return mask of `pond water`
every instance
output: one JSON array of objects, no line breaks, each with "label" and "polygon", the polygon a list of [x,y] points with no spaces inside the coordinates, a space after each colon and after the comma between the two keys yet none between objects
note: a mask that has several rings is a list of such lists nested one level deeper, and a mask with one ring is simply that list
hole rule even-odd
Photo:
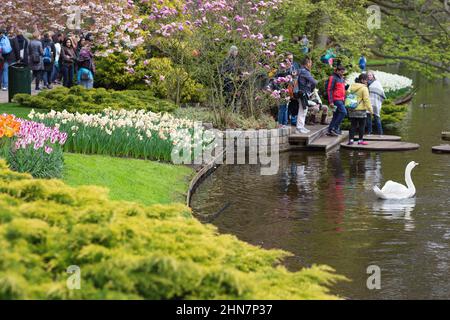
[{"label": "pond water", "polygon": [[[349,299],[450,299],[450,155],[440,155],[431,153],[431,147],[442,143],[440,136],[441,131],[450,130],[450,88],[441,82],[432,83],[416,75],[410,75],[419,89],[400,132],[404,140],[418,143],[422,146],[418,151],[387,153],[371,153],[342,150],[327,154],[307,152],[281,154],[279,174],[271,176],[261,176],[259,167],[255,165],[223,165],[201,185],[193,197],[193,208],[195,213],[210,214],[225,208],[212,222],[223,233],[235,234],[241,240],[267,248],[281,248],[294,254],[284,262],[291,271],[314,264],[325,264],[334,268],[336,272],[349,278],[352,282],[342,282],[332,287],[332,292]],[[406,201],[394,202],[377,200],[372,191],[374,185],[382,185],[388,180],[404,183],[404,170],[408,162],[413,160],[421,164],[413,170],[412,177],[417,189],[417,197]],[[381,268],[381,289],[368,290],[366,283],[368,276],[367,269],[372,264]],[[425,108],[421,107],[422,102],[430,105]]]}]

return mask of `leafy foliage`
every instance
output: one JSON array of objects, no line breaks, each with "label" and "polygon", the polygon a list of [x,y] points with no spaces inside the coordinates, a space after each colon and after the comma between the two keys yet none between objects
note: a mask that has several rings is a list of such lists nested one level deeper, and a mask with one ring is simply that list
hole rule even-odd
[{"label": "leafy foliage", "polygon": [[[0,161],[0,299],[334,299],[325,286],[345,278],[333,274],[331,267],[316,266],[296,272],[290,272],[278,264],[288,253],[278,250],[264,250],[242,242],[230,235],[219,235],[212,225],[204,225],[192,217],[188,208],[181,204],[144,206],[133,203],[110,201],[104,189],[96,187],[71,188],[58,180],[31,179],[30,175],[11,172],[4,163]],[[68,276],[66,270],[72,264],[81,268],[81,290],[68,290],[66,283]]]},{"label": "leafy foliage", "polygon": [[67,110],[68,112],[91,113],[95,113],[102,112],[105,108],[117,109],[124,109],[128,110],[133,109],[141,109],[154,112],[170,112],[177,108],[174,104],[166,100],[162,100],[154,97],[152,93],[148,91],[131,90],[121,91],[107,90],[103,88],[95,89],[86,89],[80,86],[76,86],[69,89],[64,87],[59,87],[51,90],[41,91],[38,95],[34,96],[26,94],[18,94],[14,96],[14,101],[26,107],[37,109],[42,109],[60,111]]},{"label": "leafy foliage", "polygon": [[[99,57],[97,61],[96,86],[120,90],[129,89],[150,90],[157,97],[161,99],[168,99],[172,101],[176,101],[175,93],[177,92],[177,79],[179,79],[181,103],[192,102],[201,102],[205,100],[205,94],[202,85],[194,81],[188,73],[181,66],[175,66],[169,58],[147,58],[147,54],[143,47],[137,47],[130,58],[122,53],[117,53],[111,54],[105,57]],[[133,61],[133,67],[128,66]]]},{"label": "leafy foliage", "polygon": [[449,28],[450,24],[449,14],[450,12],[448,1],[437,0],[421,1],[414,1],[394,0],[390,1],[378,0],[367,1],[368,4],[375,4],[381,9],[382,15],[382,19],[381,28],[374,33],[375,45],[370,48],[373,53],[381,58],[390,59],[397,59],[407,65],[412,69],[417,70],[429,77],[448,77],[450,73],[450,56],[447,51],[450,44]]},{"label": "leafy foliage", "polygon": [[36,150],[31,146],[24,149],[21,148],[16,150],[11,149],[7,152],[5,157],[11,169],[18,172],[29,173],[34,177],[39,178],[61,178],[64,164],[62,147],[57,144],[52,144],[52,152],[50,153],[46,152],[44,148]]}]

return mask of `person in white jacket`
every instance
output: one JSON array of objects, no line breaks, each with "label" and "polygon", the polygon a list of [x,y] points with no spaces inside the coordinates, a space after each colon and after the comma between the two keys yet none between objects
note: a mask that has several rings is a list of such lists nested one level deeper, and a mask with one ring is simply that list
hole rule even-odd
[{"label": "person in white jacket", "polygon": [[[381,119],[381,114],[382,104],[386,97],[384,90],[380,81],[375,78],[375,73],[371,70],[367,72],[368,78],[368,84],[370,101],[373,108],[373,116],[378,135],[383,135],[383,131]],[[368,134],[372,134],[372,116],[368,115],[366,124],[367,128]]]}]

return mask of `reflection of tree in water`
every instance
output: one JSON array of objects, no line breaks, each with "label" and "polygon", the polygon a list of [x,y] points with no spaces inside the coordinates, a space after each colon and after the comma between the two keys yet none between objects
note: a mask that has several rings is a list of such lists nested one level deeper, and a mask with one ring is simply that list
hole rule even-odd
[{"label": "reflection of tree in water", "polygon": [[351,185],[352,188],[356,188],[356,186],[358,182],[358,178],[366,175],[367,161],[370,160],[371,153],[361,152],[356,151],[354,152],[350,152],[349,157],[349,181]]},{"label": "reflection of tree in water", "polygon": [[366,166],[365,177],[364,182],[363,182],[366,190],[372,190],[374,185],[380,185],[382,181],[382,175],[381,171],[382,167],[381,154],[377,153],[373,155],[366,159]]},{"label": "reflection of tree in water", "polygon": [[300,199],[303,201],[315,200],[318,196],[319,191],[318,182],[322,176],[325,169],[325,162],[323,156],[311,155],[307,155],[305,160],[296,157],[292,157],[288,168],[286,168],[286,192],[293,201]]},{"label": "reflection of tree in water", "polygon": [[294,216],[298,218],[299,213],[304,216],[310,215],[313,211],[311,210],[314,206],[315,202],[321,197],[319,187],[319,180],[324,176],[326,169],[324,155],[304,154],[293,154],[286,157],[282,157],[280,164],[279,179],[279,184],[278,186],[280,194],[276,211],[281,213],[284,216]]}]

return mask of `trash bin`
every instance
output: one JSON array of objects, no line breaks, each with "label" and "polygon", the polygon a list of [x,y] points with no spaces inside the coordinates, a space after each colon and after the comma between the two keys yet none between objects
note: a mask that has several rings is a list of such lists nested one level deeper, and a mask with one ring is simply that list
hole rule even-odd
[{"label": "trash bin", "polygon": [[8,75],[8,79],[9,83],[8,88],[8,101],[11,102],[14,95],[20,93],[24,93],[31,94],[31,81],[32,81],[30,68],[26,64],[22,63],[14,63],[9,66]]}]

